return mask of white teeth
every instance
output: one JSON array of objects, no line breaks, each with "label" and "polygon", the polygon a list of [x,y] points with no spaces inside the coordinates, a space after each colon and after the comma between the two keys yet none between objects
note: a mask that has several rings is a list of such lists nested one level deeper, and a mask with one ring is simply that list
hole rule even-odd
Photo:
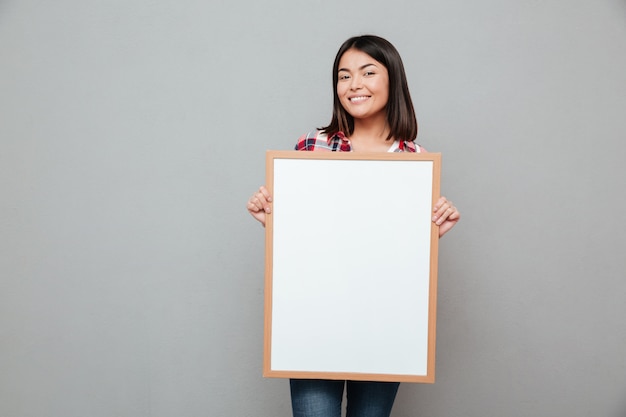
[{"label": "white teeth", "polygon": [[368,96],[358,96],[360,97],[356,97],[350,98],[351,103],[352,102],[357,102],[362,101],[368,99]]}]

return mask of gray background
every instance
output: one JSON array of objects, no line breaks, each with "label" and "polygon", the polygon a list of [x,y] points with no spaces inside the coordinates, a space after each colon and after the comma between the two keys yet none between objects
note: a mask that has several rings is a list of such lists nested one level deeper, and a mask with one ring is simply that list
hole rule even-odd
[{"label": "gray background", "polygon": [[626,213],[626,4],[625,0],[478,1],[296,1],[3,0],[0,4],[0,411],[2,417],[51,416],[289,416],[288,382],[262,379],[263,231],[245,212],[245,201],[263,180],[265,149],[290,149],[299,135],[328,122],[331,110],[331,65],[338,46],[351,35],[372,32],[392,40],[403,56],[420,124],[419,144],[443,154],[443,190],[463,212],[462,223],[440,242],[437,381],[434,385],[402,384],[393,416],[473,417],[494,416],[624,416],[626,412],[626,273]]}]

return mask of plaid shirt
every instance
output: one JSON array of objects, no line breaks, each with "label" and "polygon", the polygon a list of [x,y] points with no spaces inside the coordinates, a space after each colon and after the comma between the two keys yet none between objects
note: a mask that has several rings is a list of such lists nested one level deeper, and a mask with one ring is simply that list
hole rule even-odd
[{"label": "plaid shirt", "polygon": [[[352,150],[351,144],[349,140],[343,132],[338,132],[330,137],[326,134],[319,131],[312,131],[300,137],[295,147],[295,150],[300,151],[330,151],[351,152]],[[398,147],[393,152],[420,152],[421,148],[412,141],[398,141]]]}]

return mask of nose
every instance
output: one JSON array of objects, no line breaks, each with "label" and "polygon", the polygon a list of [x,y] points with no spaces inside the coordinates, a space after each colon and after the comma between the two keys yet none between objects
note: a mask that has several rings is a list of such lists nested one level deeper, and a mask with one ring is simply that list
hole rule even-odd
[{"label": "nose", "polygon": [[350,89],[352,90],[356,90],[360,88],[361,88],[362,82],[362,80],[360,76],[359,75],[355,75],[351,78],[350,83]]}]

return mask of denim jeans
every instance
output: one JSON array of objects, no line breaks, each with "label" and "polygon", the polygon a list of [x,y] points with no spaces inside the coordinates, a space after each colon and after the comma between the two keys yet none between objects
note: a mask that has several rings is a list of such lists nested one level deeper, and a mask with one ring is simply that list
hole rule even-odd
[{"label": "denim jeans", "polygon": [[293,417],[341,417],[341,405],[343,397],[344,385],[348,388],[346,394],[347,402],[347,417],[389,417],[399,385],[399,383],[393,382],[338,381],[330,380],[313,380],[291,379],[290,383]]}]

